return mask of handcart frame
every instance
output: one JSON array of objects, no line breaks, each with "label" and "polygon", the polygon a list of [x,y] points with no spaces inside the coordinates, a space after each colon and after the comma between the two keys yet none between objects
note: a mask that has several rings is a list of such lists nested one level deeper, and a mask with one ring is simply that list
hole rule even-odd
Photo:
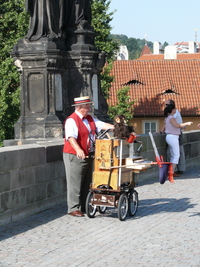
[{"label": "handcart frame", "polygon": [[[146,170],[152,166],[150,165],[158,165],[159,169],[159,180],[160,184],[164,184],[167,179],[174,184],[172,165],[170,162],[164,162],[163,157],[159,155],[153,137],[152,133],[149,133],[150,138],[153,146],[156,158],[156,162],[144,160],[140,156],[133,153],[133,149],[131,150],[132,156],[129,148],[129,155],[124,154],[123,147],[126,147],[128,143],[124,140],[114,139],[96,139],[95,146],[95,161],[92,181],[86,202],[86,213],[89,218],[93,218],[97,211],[101,214],[105,213],[107,208],[114,207],[112,208],[117,208],[117,212],[119,220],[124,221],[127,215],[133,216],[136,214],[138,207],[138,192],[134,189],[140,172]],[[115,150],[119,152],[117,154]]]},{"label": "handcart frame", "polygon": [[[101,214],[105,213],[107,208],[117,208],[117,212],[119,220],[124,221],[128,215],[133,217],[136,213],[138,208],[138,194],[134,187],[136,183],[135,179],[140,171],[148,168],[151,164],[141,164],[135,163],[132,160],[141,159],[141,156],[134,156],[131,158],[127,153],[127,147],[131,145],[124,140],[114,139],[105,139],[101,140],[97,139],[95,146],[96,146],[94,164],[94,169],[92,181],[86,202],[86,213],[89,218],[93,218],[97,211]],[[129,163],[127,165],[127,159],[129,159]],[[130,165],[130,159],[132,163]]]}]

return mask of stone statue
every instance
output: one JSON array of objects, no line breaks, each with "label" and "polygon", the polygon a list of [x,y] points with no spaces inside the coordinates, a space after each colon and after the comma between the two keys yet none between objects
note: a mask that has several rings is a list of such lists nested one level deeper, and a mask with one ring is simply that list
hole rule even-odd
[{"label": "stone statue", "polygon": [[84,29],[84,25],[91,25],[91,7],[90,0],[68,0],[68,12],[67,19],[68,23],[67,23],[69,28],[79,27],[83,27]]},{"label": "stone statue", "polygon": [[52,38],[56,37],[61,37],[65,35],[66,29],[91,29],[91,7],[90,0],[25,0],[26,10],[30,14],[30,18],[29,29],[26,38],[31,41],[35,41],[38,40],[42,37]]},{"label": "stone statue", "polygon": [[67,0],[25,0],[26,9],[27,11],[30,15],[30,21],[28,33],[27,32],[26,38],[32,41],[34,41],[38,40],[42,37],[46,37],[50,38],[63,36],[62,35],[63,29],[66,25],[65,24],[66,15],[65,17],[66,11],[66,1],[69,1]]}]

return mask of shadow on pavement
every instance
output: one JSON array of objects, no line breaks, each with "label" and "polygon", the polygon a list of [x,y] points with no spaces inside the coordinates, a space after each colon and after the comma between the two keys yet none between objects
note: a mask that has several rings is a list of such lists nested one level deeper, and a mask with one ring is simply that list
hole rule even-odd
[{"label": "shadow on pavement", "polygon": [[67,207],[66,202],[59,205],[49,209],[20,220],[3,226],[0,226],[0,241],[11,237],[27,231],[44,224],[66,215],[67,213]]},{"label": "shadow on pavement", "polygon": [[[168,213],[175,212],[173,213],[184,212],[195,207],[198,204],[191,204],[189,198],[182,198],[178,199],[172,198],[159,198],[155,199],[151,199],[139,200],[139,204],[137,212],[134,217],[130,217],[128,214],[126,220],[131,220],[140,219],[143,217],[165,212]],[[98,218],[97,219],[101,216],[102,217],[107,217],[115,219],[118,217],[117,212],[117,208],[108,208],[105,214],[97,214],[94,216]],[[188,217],[198,215],[196,212]]]},{"label": "shadow on pavement", "polygon": [[140,200],[139,205],[139,207],[136,216],[138,217],[142,217],[147,216],[158,213],[167,212],[185,212],[186,210],[194,208],[197,204],[193,204],[190,202],[190,198],[182,198],[178,199],[174,198],[160,198],[158,199],[150,199]]}]

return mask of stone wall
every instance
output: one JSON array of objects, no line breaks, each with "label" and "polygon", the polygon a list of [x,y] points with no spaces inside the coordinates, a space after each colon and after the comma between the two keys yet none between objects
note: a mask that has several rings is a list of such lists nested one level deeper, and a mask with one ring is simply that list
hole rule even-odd
[{"label": "stone wall", "polygon": [[62,159],[62,154],[63,140],[51,142],[26,145],[5,147],[0,149],[0,225],[15,221],[30,215],[49,208],[66,200],[66,183],[64,167]]},{"label": "stone wall", "polygon": [[[0,148],[0,225],[6,224],[20,219],[33,214],[39,212],[66,201],[66,183],[64,165],[62,159],[62,154],[63,140],[57,140],[59,141],[43,142],[37,142],[37,144],[30,144],[18,146],[12,146]],[[199,165],[200,159],[200,131],[192,131],[184,133],[184,145],[186,157],[186,164],[187,168],[191,168],[196,165]],[[148,135],[141,135],[140,139],[143,143],[143,149],[141,154],[144,159],[155,161],[155,156],[151,141]],[[149,178],[155,177],[155,182],[158,181],[158,165],[152,165],[152,167],[146,171],[140,173],[138,182]],[[166,150],[165,135],[154,135],[154,139],[160,155],[163,155],[166,160]],[[67,211],[67,204],[66,206],[66,213]]]}]

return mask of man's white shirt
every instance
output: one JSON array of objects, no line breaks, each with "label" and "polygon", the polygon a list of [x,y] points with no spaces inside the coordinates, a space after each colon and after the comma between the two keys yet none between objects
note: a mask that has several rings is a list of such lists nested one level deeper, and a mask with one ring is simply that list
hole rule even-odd
[{"label": "man's white shirt", "polygon": [[[75,120],[71,118],[70,118],[66,120],[65,127],[65,137],[67,141],[69,137],[73,137],[77,139],[78,135],[78,130]],[[100,132],[103,127],[104,123],[104,122],[101,121],[93,117],[92,117],[95,123],[97,130],[97,132]],[[90,134],[91,129],[89,123],[87,119],[83,119],[83,122],[87,128]],[[83,117],[82,114],[77,111],[74,112],[80,117],[81,121]]]}]

